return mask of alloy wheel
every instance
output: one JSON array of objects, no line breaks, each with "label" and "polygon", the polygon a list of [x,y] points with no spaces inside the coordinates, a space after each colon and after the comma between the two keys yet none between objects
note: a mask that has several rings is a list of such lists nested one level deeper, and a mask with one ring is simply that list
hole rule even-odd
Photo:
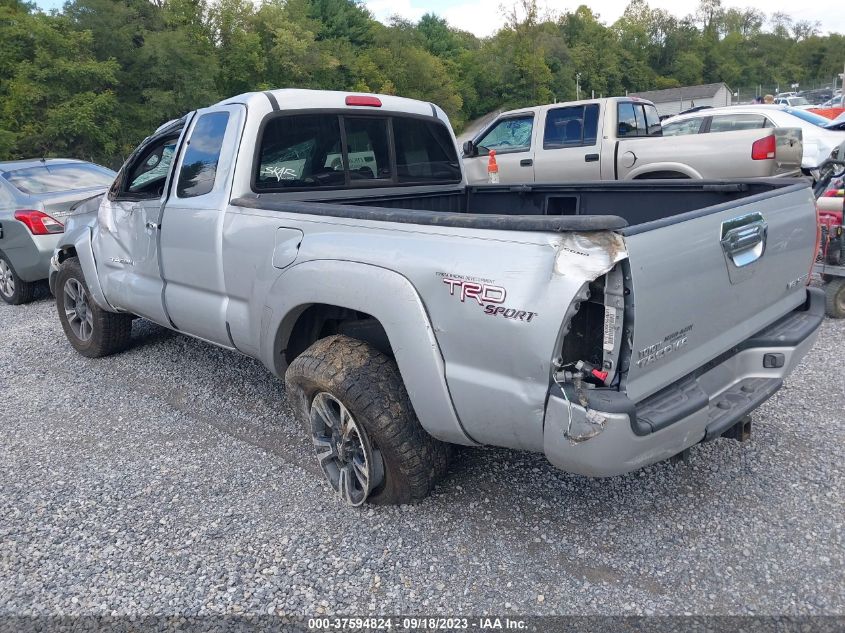
[{"label": "alloy wheel", "polygon": [[371,443],[364,428],[358,424],[345,406],[334,396],[327,392],[319,392],[312,401],[310,416],[312,431],[312,439],[320,466],[332,487],[348,505],[357,506],[362,505],[371,492],[377,488],[384,480],[384,466],[381,454]]},{"label": "alloy wheel", "polygon": [[79,280],[70,277],[64,285],[64,309],[69,326],[76,337],[83,342],[87,342],[93,336],[94,326],[94,316],[84,287]]},{"label": "alloy wheel", "polygon": [[10,298],[14,295],[15,289],[15,283],[13,273],[8,263],[4,260],[0,258],[0,292],[6,297]]}]

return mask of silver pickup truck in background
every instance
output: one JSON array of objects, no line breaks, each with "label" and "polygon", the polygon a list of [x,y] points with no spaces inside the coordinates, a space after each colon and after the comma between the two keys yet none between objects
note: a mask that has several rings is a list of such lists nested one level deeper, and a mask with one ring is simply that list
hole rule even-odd
[{"label": "silver pickup truck in background", "polygon": [[800,176],[802,153],[802,130],[798,127],[754,129],[723,133],[717,138],[696,135],[664,137],[656,108],[651,102],[631,97],[587,100],[532,107],[502,113],[472,140],[463,144],[464,163],[469,184],[488,183],[487,156],[490,149],[496,150],[500,183],[541,183],[674,178],[707,179]]},{"label": "silver pickup truck in background", "polygon": [[277,89],[234,97],[161,127],[131,155],[101,202],[70,217],[50,274],[60,321],[71,344],[83,355],[97,358],[126,348],[135,316],[261,360],[274,375],[285,379],[288,396],[308,432],[325,478],[346,503],[408,503],[424,499],[447,466],[448,444],[491,445],[543,452],[551,463],[567,471],[593,476],[615,476],[673,456],[696,444],[746,429],[748,413],[774,393],[811,346],[823,316],[823,297],[805,286],[816,248],[816,224],[812,193],[804,180],[664,181],[512,186],[467,186],[448,119],[436,105],[396,97]]}]

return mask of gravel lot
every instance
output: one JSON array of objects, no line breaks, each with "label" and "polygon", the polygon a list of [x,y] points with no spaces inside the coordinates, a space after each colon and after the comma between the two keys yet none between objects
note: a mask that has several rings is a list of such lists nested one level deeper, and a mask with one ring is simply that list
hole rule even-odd
[{"label": "gravel lot", "polygon": [[136,320],[130,352],[98,361],[83,359],[66,343],[50,297],[20,308],[0,304],[0,408],[0,615],[31,614],[405,613],[410,614],[845,614],[845,476],[845,321],[826,321],[816,348],[778,394],[756,413],[752,441],[743,445],[726,439],[693,449],[690,464],[660,464],[621,478],[593,480],[556,471],[540,456],[496,449],[462,450],[434,495],[420,506],[355,510],[339,505],[320,478],[304,434],[293,420],[280,385],[259,363]]}]

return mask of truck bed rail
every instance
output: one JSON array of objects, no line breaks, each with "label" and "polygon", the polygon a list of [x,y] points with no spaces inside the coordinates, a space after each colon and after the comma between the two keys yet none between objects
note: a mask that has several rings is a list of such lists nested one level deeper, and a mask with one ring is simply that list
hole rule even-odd
[{"label": "truck bed rail", "polygon": [[480,214],[385,208],[309,202],[282,202],[263,199],[257,195],[232,199],[230,204],[240,207],[299,214],[422,225],[478,229],[512,231],[555,232],[615,230],[624,228],[629,225],[623,218],[613,215],[585,215],[567,216]]}]

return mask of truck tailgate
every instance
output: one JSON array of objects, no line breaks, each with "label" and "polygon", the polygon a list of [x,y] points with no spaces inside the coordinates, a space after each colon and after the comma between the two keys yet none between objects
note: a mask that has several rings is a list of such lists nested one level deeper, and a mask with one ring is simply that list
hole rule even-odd
[{"label": "truck tailgate", "polygon": [[690,373],[800,305],[806,299],[805,285],[816,247],[816,223],[812,193],[808,187],[790,187],[783,191],[753,196],[739,203],[729,203],[634,227],[626,231],[631,291],[631,358],[625,386],[629,398],[638,401]]}]

